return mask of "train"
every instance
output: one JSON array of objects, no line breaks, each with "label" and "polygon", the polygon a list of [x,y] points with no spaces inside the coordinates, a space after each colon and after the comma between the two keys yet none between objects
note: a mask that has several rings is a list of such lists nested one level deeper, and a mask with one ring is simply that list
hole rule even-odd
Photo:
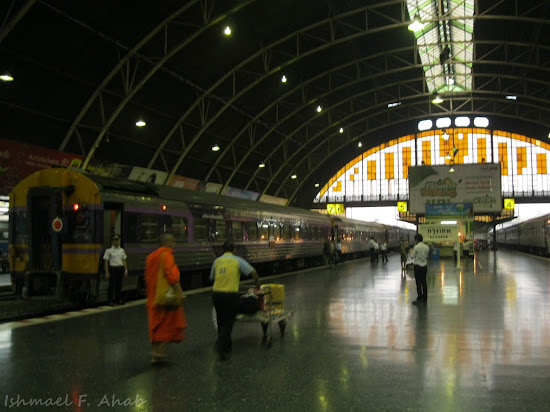
[{"label": "train", "polygon": [[[541,256],[550,257],[550,214],[540,216],[509,226],[502,228],[496,230],[496,238],[497,246],[502,247],[509,248]],[[491,232],[489,238],[493,237]]]},{"label": "train", "polygon": [[232,240],[236,247],[236,254],[246,259],[264,276],[322,264],[323,243],[326,238],[341,239],[343,259],[359,258],[368,255],[368,238],[387,239],[389,248],[397,249],[402,235],[411,239],[415,231],[377,223],[371,223],[322,214],[311,210],[276,205],[143,182],[103,177],[68,168],[51,168],[35,172],[16,185],[10,194],[8,256],[14,293],[24,296],[51,295],[59,299],[88,303],[97,302],[106,285],[103,279],[103,252],[111,243],[112,234],[119,233],[128,258],[129,276],[124,279],[123,291],[142,296],[145,288],[143,275],[146,256],[158,247],[157,240],[161,233],[170,232],[175,238],[174,256],[181,273],[181,283],[185,290],[209,286],[209,273],[212,262],[220,254],[223,241]]}]

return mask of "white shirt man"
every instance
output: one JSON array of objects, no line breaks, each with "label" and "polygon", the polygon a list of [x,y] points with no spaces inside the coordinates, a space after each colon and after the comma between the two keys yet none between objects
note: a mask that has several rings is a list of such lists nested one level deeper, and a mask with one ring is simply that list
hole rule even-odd
[{"label": "white shirt man", "polygon": [[417,233],[415,236],[417,243],[414,247],[412,253],[414,264],[414,271],[418,297],[413,303],[415,305],[426,304],[428,295],[426,275],[427,277],[427,268],[429,252],[429,246],[423,243],[423,236]]}]

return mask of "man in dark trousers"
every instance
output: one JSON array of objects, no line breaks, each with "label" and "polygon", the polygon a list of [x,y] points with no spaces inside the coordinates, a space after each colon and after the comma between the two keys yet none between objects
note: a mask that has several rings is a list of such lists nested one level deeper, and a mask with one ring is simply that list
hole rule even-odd
[{"label": "man in dark trousers", "polygon": [[122,282],[123,278],[128,276],[127,261],[126,263],[127,256],[124,250],[120,245],[121,241],[120,235],[116,234],[112,238],[112,246],[105,251],[103,259],[104,259],[105,278],[109,280],[108,287],[108,298],[109,304],[114,305],[124,304],[121,297]]},{"label": "man in dark trousers", "polygon": [[241,273],[246,276],[252,276],[255,282],[257,288],[260,288],[259,276],[255,269],[247,262],[242,258],[233,254],[235,247],[232,242],[226,241],[222,247],[224,254],[216,259],[214,261],[211,269],[210,280],[214,282],[212,296],[215,309],[218,327],[218,338],[216,344],[216,350],[221,361],[229,359],[231,355],[232,343],[231,338],[231,334],[240,301],[240,296],[238,292]]},{"label": "man in dark trousers", "polygon": [[427,285],[427,268],[429,252],[429,246],[423,243],[423,236],[417,233],[414,237],[417,243],[413,249],[412,255],[414,263],[414,272],[418,296],[416,300],[412,303],[413,305],[426,304],[428,296]]}]

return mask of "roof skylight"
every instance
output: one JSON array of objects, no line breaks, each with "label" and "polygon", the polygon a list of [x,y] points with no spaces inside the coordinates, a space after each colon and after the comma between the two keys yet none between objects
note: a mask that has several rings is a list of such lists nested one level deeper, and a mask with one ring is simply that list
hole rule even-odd
[{"label": "roof skylight", "polygon": [[431,93],[462,92],[472,90],[472,72],[473,50],[474,0],[435,0],[421,1],[407,0],[407,5],[409,16],[419,15],[422,22],[426,24],[422,30],[414,32],[428,87]]}]

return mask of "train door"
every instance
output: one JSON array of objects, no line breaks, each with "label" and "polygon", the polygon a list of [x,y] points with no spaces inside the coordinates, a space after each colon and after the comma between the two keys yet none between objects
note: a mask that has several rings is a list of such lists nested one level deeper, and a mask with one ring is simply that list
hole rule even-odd
[{"label": "train door", "polygon": [[103,245],[107,248],[111,246],[111,240],[114,234],[118,234],[122,236],[121,245],[122,247],[125,239],[122,235],[122,227],[123,203],[107,203],[107,201],[104,205],[103,234]]},{"label": "train door", "polygon": [[53,191],[49,189],[37,188],[29,190],[27,201],[28,207],[28,217],[30,230],[29,245],[29,262],[28,269],[34,271],[61,271],[62,244],[62,238],[61,231],[58,232],[53,229],[52,224],[55,218],[62,216],[62,193],[58,191]]}]

